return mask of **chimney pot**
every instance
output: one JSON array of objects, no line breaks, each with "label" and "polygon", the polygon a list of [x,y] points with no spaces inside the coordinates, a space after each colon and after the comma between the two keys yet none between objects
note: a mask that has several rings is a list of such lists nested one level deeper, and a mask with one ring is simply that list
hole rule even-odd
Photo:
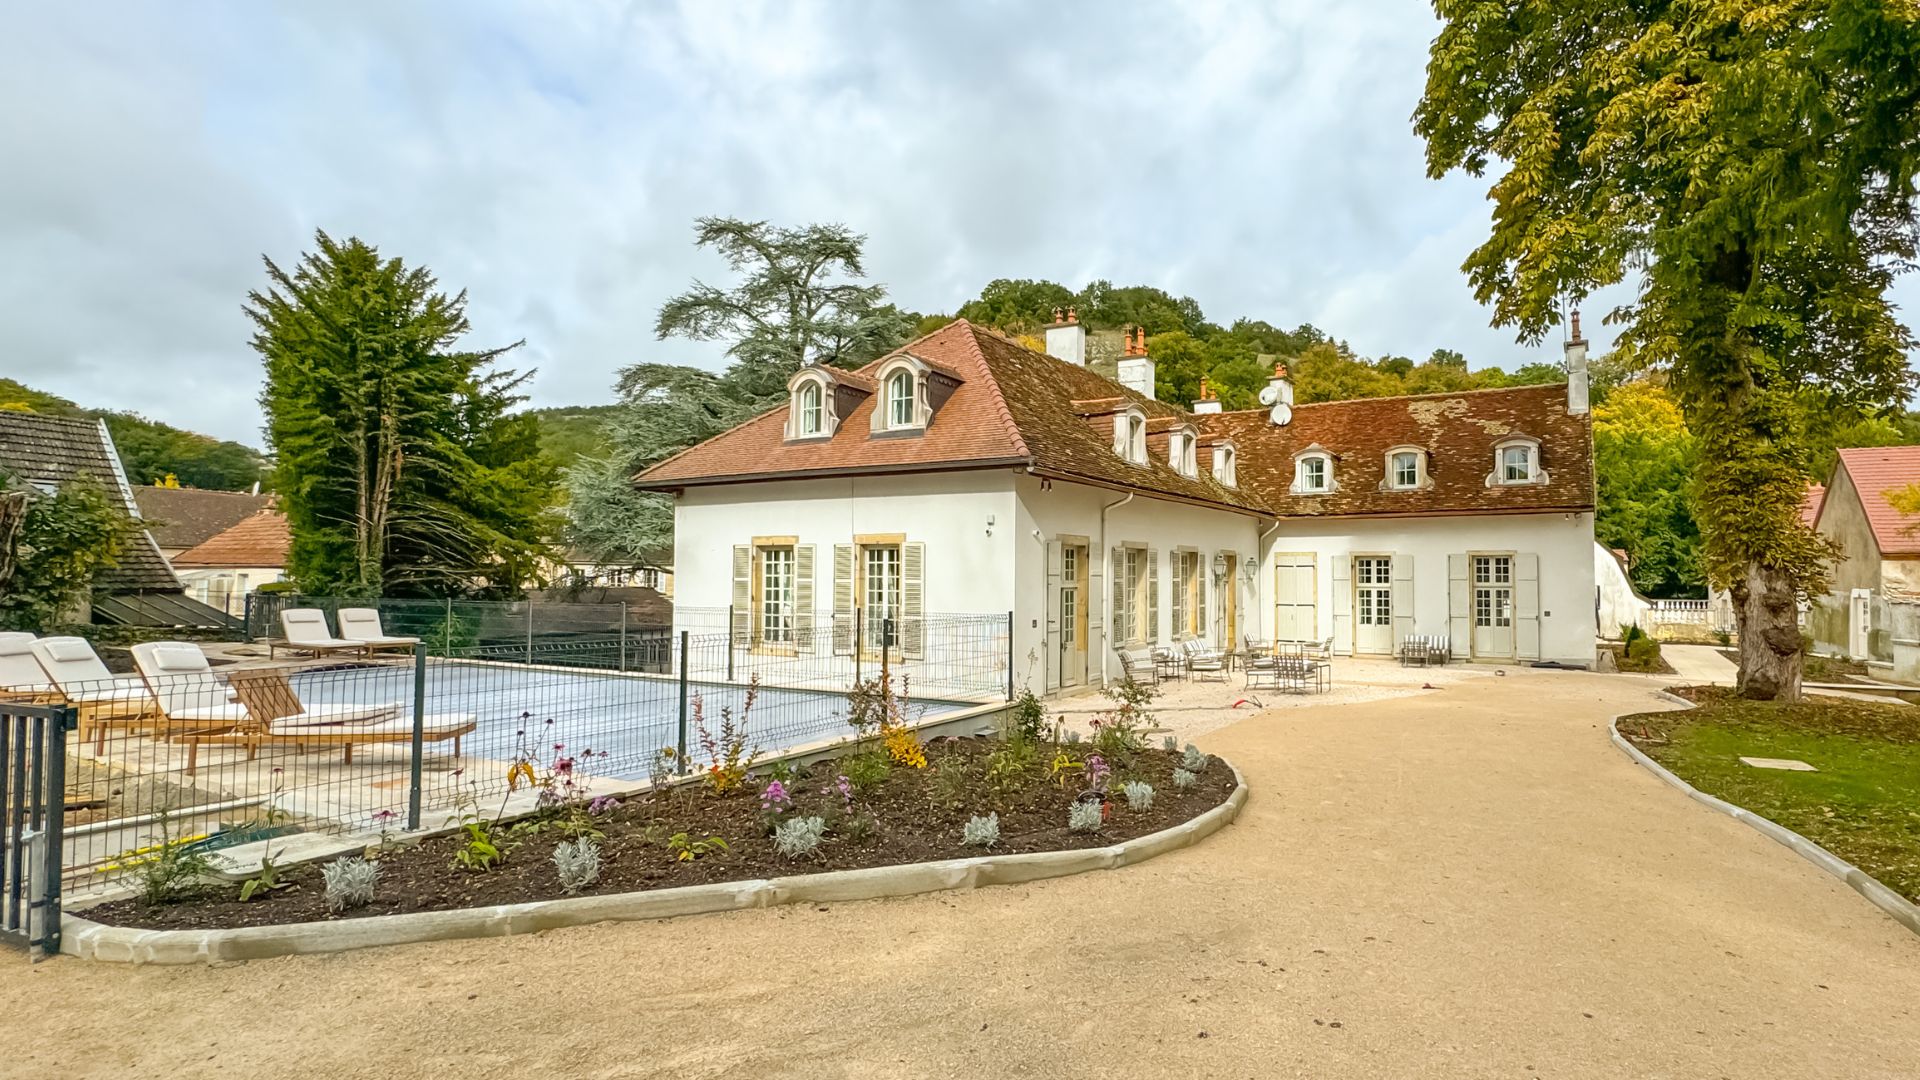
[{"label": "chimney pot", "polygon": [[1574,309],[1571,314],[1571,340],[1575,342],[1583,341],[1580,322],[1580,313],[1578,309]]},{"label": "chimney pot", "polygon": [[1064,325],[1064,320],[1062,310],[1057,307],[1053,309],[1052,316],[1053,325]]},{"label": "chimney pot", "polygon": [[1075,307],[1069,306],[1066,312],[1066,320],[1068,324],[1078,324],[1077,311]]}]

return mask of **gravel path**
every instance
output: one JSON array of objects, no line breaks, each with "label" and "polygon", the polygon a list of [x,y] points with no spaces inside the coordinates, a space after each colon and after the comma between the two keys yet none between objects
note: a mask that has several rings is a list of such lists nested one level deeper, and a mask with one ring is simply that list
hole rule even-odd
[{"label": "gravel path", "polygon": [[1920,1074],[1920,939],[1782,847],[1666,787],[1607,744],[1607,716],[1654,703],[1646,680],[1519,671],[1389,700],[1271,710],[1204,737],[1201,744],[1238,762],[1255,790],[1241,821],[1202,845],[1127,870],[973,893],[741,913],[203,969],[136,969],[63,960],[37,966],[0,956],[0,1009],[14,1038],[0,1074],[24,1077],[392,1076],[707,1077],[1912,1077]]}]

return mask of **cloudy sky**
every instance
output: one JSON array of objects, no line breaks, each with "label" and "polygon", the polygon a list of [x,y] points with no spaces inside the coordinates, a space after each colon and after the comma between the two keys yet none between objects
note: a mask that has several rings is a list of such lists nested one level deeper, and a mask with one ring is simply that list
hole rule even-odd
[{"label": "cloudy sky", "polygon": [[536,405],[605,402],[615,369],[642,359],[714,364],[717,349],[651,337],[657,306],[695,276],[723,277],[718,261],[690,245],[696,214],[844,223],[869,235],[868,270],[911,310],[949,312],[995,276],[1148,283],[1197,298],[1212,318],[1315,323],[1367,354],[1464,350],[1475,365],[1513,366],[1557,352],[1491,328],[1456,268],[1487,227],[1483,180],[1427,181],[1410,123],[1435,22],[1421,3],[903,3],[338,2],[324,3],[37,4],[16,6],[0,50],[0,373],[91,405],[131,409],[187,427],[258,443],[258,368],[240,306],[262,279],[260,256],[293,263],[317,228],[360,236],[469,290],[476,345],[526,338]]}]

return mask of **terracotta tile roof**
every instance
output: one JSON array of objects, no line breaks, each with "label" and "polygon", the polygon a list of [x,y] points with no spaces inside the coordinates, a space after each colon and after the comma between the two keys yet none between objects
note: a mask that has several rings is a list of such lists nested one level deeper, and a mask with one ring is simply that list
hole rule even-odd
[{"label": "terracotta tile roof", "polygon": [[[1289,516],[1443,514],[1483,512],[1592,510],[1595,501],[1589,416],[1568,414],[1564,384],[1294,405],[1290,425],[1272,425],[1266,410],[1229,412],[1199,417],[1207,431],[1230,436],[1236,443],[1240,484],[1257,492],[1277,513]],[[1495,466],[1495,444],[1511,435],[1523,435],[1540,441],[1539,466],[1549,478],[1541,484],[1488,486],[1486,479]],[[1316,444],[1334,454],[1336,491],[1323,495],[1289,495],[1294,477],[1294,454]],[[1417,490],[1382,490],[1386,451],[1406,444],[1426,450],[1429,487]]]},{"label": "terracotta tile roof", "polygon": [[1881,556],[1920,555],[1920,519],[1895,510],[1887,500],[1887,493],[1920,482],[1920,446],[1839,449],[1839,468],[1845,469],[1859,496]]},{"label": "terracotta tile roof", "polygon": [[[106,488],[133,518],[142,517],[104,424],[96,419],[48,416],[0,410],[0,470],[40,487],[57,488],[83,475]],[[96,583],[98,591],[181,590],[181,586],[149,532],[142,531],[122,554],[117,564],[103,573]]]},{"label": "terracotta tile roof", "polygon": [[[1566,414],[1563,385],[1298,406],[1289,428],[1273,427],[1264,411],[1194,415],[1179,406],[1143,397],[1094,371],[1034,351],[998,334],[958,320],[900,349],[949,371],[961,382],[922,436],[875,438],[868,433],[873,400],[863,400],[831,439],[786,443],[784,406],[668,459],[635,477],[637,486],[653,489],[764,479],[1000,465],[1025,467],[1036,473],[1260,514],[1358,514],[1591,509],[1594,504],[1589,421]],[[1198,477],[1186,478],[1167,463],[1167,431],[1179,423],[1196,426],[1205,444],[1229,437],[1237,445],[1239,488],[1227,488],[1211,479],[1209,454],[1201,457]],[[1494,443],[1510,432],[1539,438],[1549,484],[1488,489],[1483,480],[1492,469]],[[1288,496],[1294,449],[1316,441],[1342,456],[1340,493],[1322,497]],[[1428,447],[1434,487],[1423,492],[1377,492],[1385,449],[1405,442]],[[1151,433],[1148,464],[1132,465],[1112,452],[1113,417],[1130,406],[1145,413]]]},{"label": "terracotta tile roof", "polygon": [[156,541],[163,550],[183,551],[204,542],[270,504],[272,496],[191,488],[167,488],[145,486],[132,488],[133,496]]},{"label": "terracotta tile roof", "polygon": [[1815,526],[1824,502],[1827,488],[1820,484],[1810,484],[1803,498],[1800,514],[1802,522],[1810,528]]},{"label": "terracotta tile roof", "polygon": [[285,514],[275,508],[258,510],[238,523],[175,557],[173,563],[177,569],[219,568],[283,568],[291,545],[291,535]]}]

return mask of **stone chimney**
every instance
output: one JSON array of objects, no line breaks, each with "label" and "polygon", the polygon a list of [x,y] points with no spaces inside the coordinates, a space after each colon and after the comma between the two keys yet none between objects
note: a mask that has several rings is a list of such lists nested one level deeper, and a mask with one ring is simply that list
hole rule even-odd
[{"label": "stone chimney", "polygon": [[1144,327],[1127,329],[1123,358],[1118,362],[1117,377],[1120,383],[1150,399],[1155,399],[1155,364],[1147,355],[1146,335]]},{"label": "stone chimney", "polygon": [[1087,335],[1084,326],[1078,323],[1076,310],[1070,306],[1063,312],[1055,308],[1053,324],[1046,329],[1045,346],[1048,354],[1077,366],[1084,366],[1086,362]]},{"label": "stone chimney", "polygon": [[1221,403],[1213,396],[1208,387],[1204,375],[1200,381],[1199,393],[1198,398],[1192,404],[1191,412],[1197,415],[1218,413],[1222,411]]},{"label": "stone chimney", "polygon": [[1270,405],[1283,403],[1290,406],[1294,403],[1294,388],[1284,362],[1276,362],[1272,376],[1268,381],[1268,393],[1261,396],[1262,403]]},{"label": "stone chimney", "polygon": [[1567,407],[1571,415],[1582,415],[1588,413],[1590,390],[1588,363],[1588,343],[1581,333],[1579,310],[1573,310],[1570,316],[1570,335],[1564,346],[1565,365],[1568,380]]}]

